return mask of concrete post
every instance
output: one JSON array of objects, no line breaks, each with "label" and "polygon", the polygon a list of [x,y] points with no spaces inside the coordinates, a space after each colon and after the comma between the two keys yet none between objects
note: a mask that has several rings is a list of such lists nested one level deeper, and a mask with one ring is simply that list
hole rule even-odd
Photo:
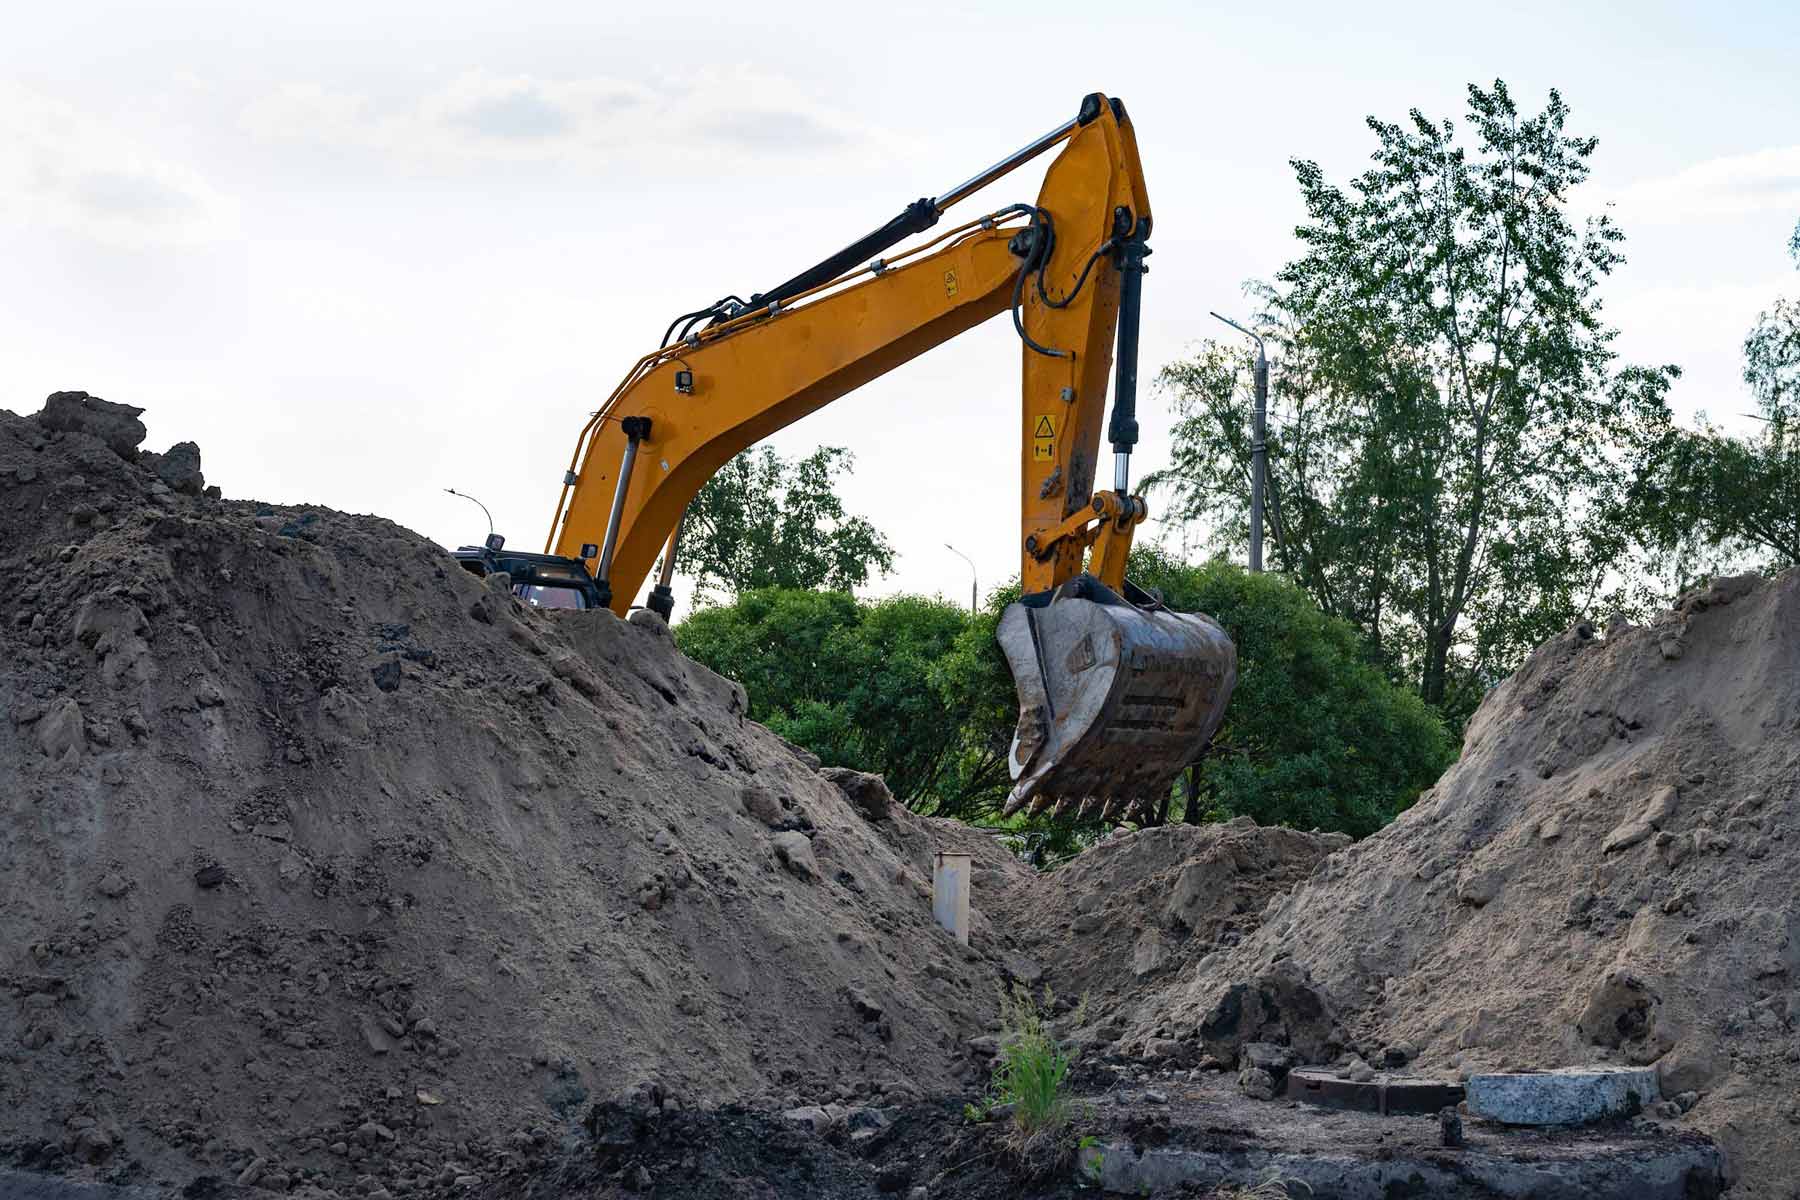
[{"label": "concrete post", "polygon": [[966,853],[938,852],[935,857],[933,883],[933,915],[940,925],[954,934],[960,943],[967,944],[969,940],[970,908],[970,879],[972,871],[972,856]]}]

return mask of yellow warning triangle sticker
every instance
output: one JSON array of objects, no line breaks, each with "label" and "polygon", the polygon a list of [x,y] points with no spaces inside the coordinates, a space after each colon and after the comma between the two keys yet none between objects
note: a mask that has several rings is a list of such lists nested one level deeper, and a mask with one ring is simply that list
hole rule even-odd
[{"label": "yellow warning triangle sticker", "polygon": [[1055,436],[1055,431],[1051,416],[1042,414],[1037,421],[1034,431],[1034,438],[1051,438]]}]

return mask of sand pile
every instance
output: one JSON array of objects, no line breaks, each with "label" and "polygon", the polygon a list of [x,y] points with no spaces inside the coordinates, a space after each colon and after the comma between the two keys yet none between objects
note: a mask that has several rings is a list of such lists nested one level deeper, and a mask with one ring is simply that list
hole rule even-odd
[{"label": "sand pile", "polygon": [[1178,825],[1115,834],[1053,871],[989,892],[983,903],[996,925],[1018,937],[1056,991],[1066,1000],[1087,999],[1089,1020],[1081,1036],[1103,1046],[1134,1025],[1151,1028],[1156,1058],[1172,1052],[1173,1024],[1165,1027],[1144,1006],[1159,1000],[1161,991],[1240,942],[1260,926],[1266,905],[1312,873],[1328,855],[1351,843],[1347,836],[1258,827],[1247,817],[1209,827]]},{"label": "sand pile", "polygon": [[593,1103],[623,1093],[671,1108],[744,1098],[772,1106],[932,1091],[973,1070],[965,1042],[987,1031],[1011,938],[980,920],[976,950],[959,948],[930,921],[928,856],[937,838],[973,839],[994,884],[1030,873],[975,833],[933,830],[854,776],[837,782],[745,716],[742,689],[679,656],[660,622],[532,610],[469,575],[427,541],[380,518],[216,499],[191,444],[144,456],[138,411],[67,392],[33,420],[0,411],[0,1124],[0,1162],[183,1184],[201,1175],[266,1187],[423,1194],[498,1171],[570,1136]]},{"label": "sand pile", "polygon": [[[885,1104],[984,1082],[998,988],[1011,979],[1057,989],[1064,1028],[1091,1049],[1177,1067],[1236,1065],[1247,1043],[1281,1043],[1293,1059],[1452,1072],[1611,1060],[1658,1064],[1674,1123],[1718,1137],[1743,1173],[1742,1195],[1780,1197],[1799,1166],[1800,839],[1786,836],[1800,805],[1800,578],[1719,580],[1646,628],[1578,629],[1542,648],[1481,707],[1459,763],[1399,821],[1364,843],[1236,823],[1118,835],[1056,871],[1036,875],[985,834],[906,813],[872,777],[827,770],[746,718],[742,689],[680,656],[658,620],[532,610],[467,574],[432,544],[382,519],[219,499],[191,442],[148,456],[137,410],[65,392],[30,420],[0,411],[0,1100],[0,1165],[186,1185],[202,1178],[306,1195],[506,1194],[519,1173],[608,1144],[600,1115],[716,1105]],[[941,848],[975,855],[973,947],[958,947],[929,917],[930,856]]]},{"label": "sand pile", "polygon": [[[1665,1098],[1680,1100],[1658,1116],[1717,1137],[1743,1175],[1737,1196],[1790,1196],[1800,1165],[1800,990],[1800,789],[1800,570],[1773,579],[1720,578],[1645,627],[1578,628],[1540,648],[1522,669],[1489,696],[1469,727],[1461,760],[1417,804],[1383,832],[1331,856],[1306,883],[1269,906],[1258,929],[1144,1005],[1126,1041],[1142,1046],[1172,1026],[1198,1051],[1224,1053],[1252,1039],[1291,1041],[1316,1061],[1354,1052],[1371,1065],[1409,1061],[1435,1071],[1543,1068],[1597,1061],[1657,1064]],[[1255,994],[1272,980],[1287,987],[1283,998]]]}]

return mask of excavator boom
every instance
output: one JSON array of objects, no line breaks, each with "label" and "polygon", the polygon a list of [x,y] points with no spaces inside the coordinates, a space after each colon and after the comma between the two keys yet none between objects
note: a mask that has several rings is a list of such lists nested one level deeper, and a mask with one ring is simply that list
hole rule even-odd
[{"label": "excavator boom", "polygon": [[[700,489],[735,453],[981,322],[1010,311],[1022,347],[1020,528],[1022,601],[1003,615],[1000,638],[1022,695],[1010,805],[1116,815],[1166,793],[1174,772],[1198,758],[1217,726],[1235,678],[1235,650],[1216,624],[1198,614],[1174,614],[1127,584],[1124,574],[1133,528],[1146,517],[1145,501],[1129,493],[1128,456],[1138,437],[1135,416],[1138,305],[1151,216],[1132,127],[1121,103],[1093,93],[1070,121],[936,198],[921,199],[871,234],[767,292],[724,300],[677,318],[660,348],[641,358],[580,432],[545,549],[587,560],[604,602],[623,615],[662,553],[663,569],[647,604],[668,617],[681,516]],[[931,228],[950,205],[1055,147],[1036,203],[1004,207],[883,258],[896,244]],[[1095,490],[1103,431],[1112,447],[1113,488]],[[1111,423],[1102,427],[1115,341],[1120,350]]]}]

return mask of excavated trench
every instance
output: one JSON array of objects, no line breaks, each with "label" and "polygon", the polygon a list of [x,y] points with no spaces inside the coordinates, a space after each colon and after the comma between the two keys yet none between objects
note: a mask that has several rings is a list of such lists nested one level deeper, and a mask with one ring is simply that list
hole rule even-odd
[{"label": "excavated trench", "polygon": [[1444,1126],[1437,1113],[1388,1115],[1323,1108],[1300,1102],[1248,1100],[1224,1075],[1204,1074],[1195,1080],[1116,1092],[1106,1124],[1126,1136],[1099,1134],[1080,1166],[1104,1190],[1126,1195],[1179,1194],[1181,1188],[1243,1187],[1272,1177],[1317,1200],[1396,1200],[1400,1197],[1464,1198],[1533,1197],[1539,1200],[1696,1200],[1719,1196],[1726,1189],[1723,1155],[1710,1139],[1621,1120],[1567,1129],[1521,1129],[1461,1118],[1459,1145],[1445,1146]]}]

